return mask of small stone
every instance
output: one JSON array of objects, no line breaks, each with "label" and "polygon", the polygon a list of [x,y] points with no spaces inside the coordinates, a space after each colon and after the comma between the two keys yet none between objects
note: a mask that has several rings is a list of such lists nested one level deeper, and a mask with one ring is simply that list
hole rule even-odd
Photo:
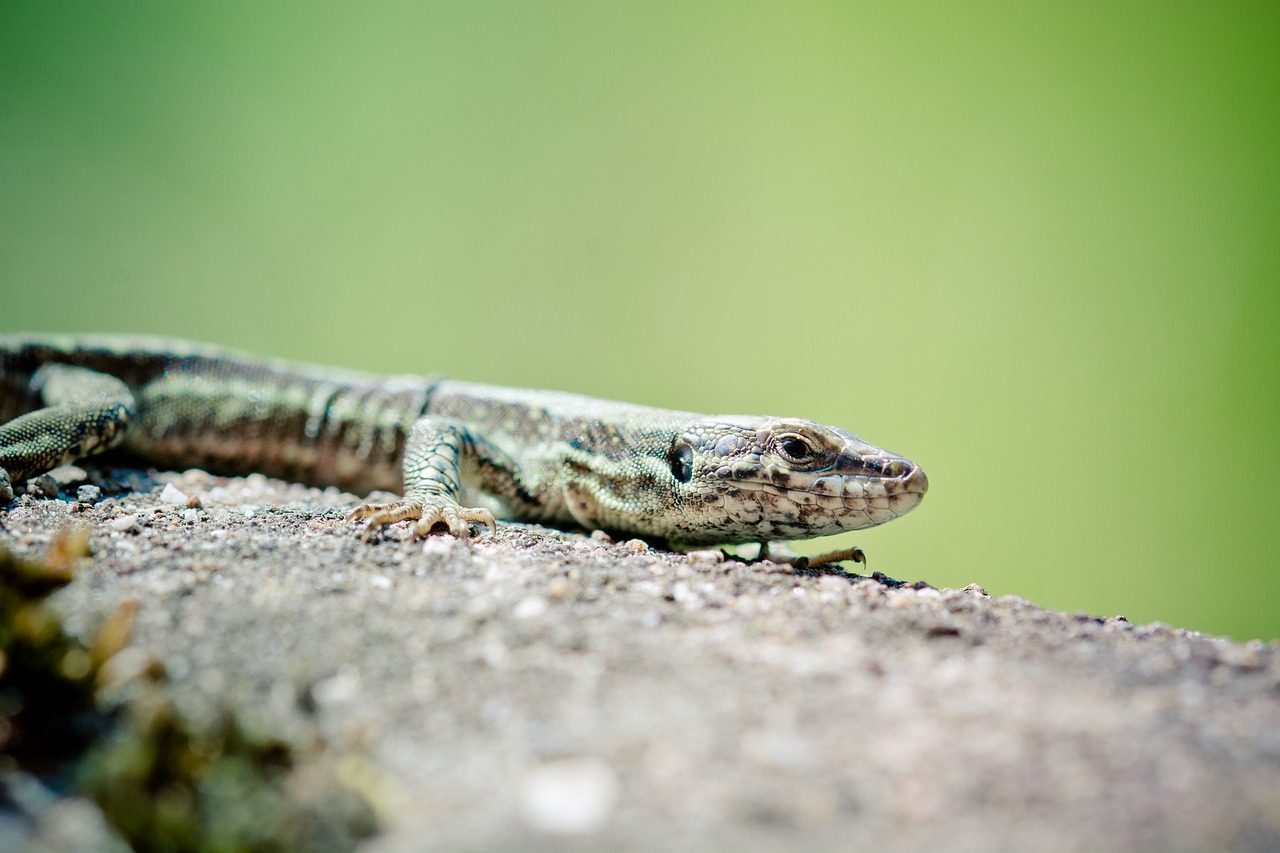
[{"label": "small stone", "polygon": [[112,530],[118,532],[136,532],[140,531],[140,527],[137,516],[131,514],[118,517],[112,520],[109,525]]},{"label": "small stone", "polygon": [[617,773],[604,761],[593,757],[582,757],[549,762],[529,772],[523,782],[520,792],[520,811],[527,824],[541,831],[559,834],[584,834],[601,829],[614,810],[618,795]]},{"label": "small stone", "polygon": [[548,609],[549,605],[547,599],[538,595],[530,595],[518,602],[513,609],[512,614],[516,619],[525,620],[536,618],[544,614]]},{"label": "small stone", "polygon": [[315,683],[311,689],[311,693],[319,704],[326,705],[347,702],[357,697],[361,689],[361,679],[359,670],[354,665],[346,664],[341,667],[338,672]]},{"label": "small stone", "polygon": [[985,597],[989,597],[989,595],[983,587],[976,583],[971,583],[963,588],[963,592]]},{"label": "small stone", "polygon": [[102,495],[102,491],[98,486],[92,485],[84,485],[77,488],[76,496],[78,501],[82,504],[90,505],[95,503],[101,499]]},{"label": "small stone", "polygon": [[182,514],[182,519],[188,523],[196,523],[199,519],[199,513],[194,509],[185,509]]},{"label": "small stone", "polygon": [[641,539],[634,538],[624,543],[625,547],[630,550],[637,553],[642,553],[650,550],[649,545]]},{"label": "small stone", "polygon": [[48,474],[43,474],[28,481],[27,488],[29,493],[37,497],[52,498],[58,498],[59,486],[56,480]]},{"label": "small stone", "polygon": [[429,555],[438,555],[442,556],[450,553],[454,550],[456,541],[453,537],[439,536],[429,536],[424,542],[422,548],[423,553]]},{"label": "small stone", "polygon": [[565,600],[572,596],[573,588],[571,584],[563,578],[557,578],[547,583],[546,593],[547,597],[554,600]]},{"label": "small stone", "polygon": [[706,549],[688,552],[687,557],[690,565],[699,566],[703,566],[716,565],[724,562],[725,556],[723,552],[717,549]]},{"label": "small stone", "polygon": [[374,589],[390,589],[392,586],[392,581],[389,577],[379,574],[371,577],[370,584]]},{"label": "small stone", "polygon": [[171,483],[167,483],[163,489],[159,497],[162,502],[168,504],[178,506],[186,506],[188,501],[188,496]]},{"label": "small stone", "polygon": [[186,506],[191,509],[197,509],[202,507],[202,501],[198,495],[191,495],[186,502]]}]

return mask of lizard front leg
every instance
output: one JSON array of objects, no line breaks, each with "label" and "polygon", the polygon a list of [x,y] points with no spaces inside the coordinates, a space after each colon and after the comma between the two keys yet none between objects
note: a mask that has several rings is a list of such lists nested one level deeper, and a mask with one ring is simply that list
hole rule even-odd
[{"label": "lizard front leg", "polygon": [[12,484],[92,454],[99,453],[117,445],[124,439],[135,412],[136,402],[127,385],[115,377],[83,368],[50,362],[38,368],[30,383],[46,407],[20,416],[0,426],[0,506],[13,499]]},{"label": "lizard front leg", "polygon": [[470,537],[472,523],[481,523],[496,533],[496,523],[490,511],[483,508],[464,508],[457,502],[461,489],[461,471],[464,464],[490,460],[481,458],[489,448],[476,440],[467,428],[454,422],[425,416],[415,423],[406,441],[403,463],[404,496],[401,500],[389,503],[360,505],[348,516],[348,520],[367,519],[365,538],[378,528],[404,520],[414,520],[412,530],[414,537],[426,537],[438,526],[444,526],[451,535],[461,538]]}]

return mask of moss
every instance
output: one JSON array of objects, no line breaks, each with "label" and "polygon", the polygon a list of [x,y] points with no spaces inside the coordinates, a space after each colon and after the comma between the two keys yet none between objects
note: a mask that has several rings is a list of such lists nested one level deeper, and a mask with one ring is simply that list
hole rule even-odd
[{"label": "moss", "polygon": [[348,850],[377,830],[376,816],[368,798],[354,786],[342,783],[341,763],[351,757],[336,756],[314,732],[302,735],[306,742],[292,742],[248,729],[228,710],[209,726],[197,726],[184,719],[166,693],[163,673],[158,666],[144,667],[126,692],[131,698],[112,708],[103,697],[113,656],[127,644],[135,606],[127,603],[107,618],[88,647],[64,631],[59,615],[46,603],[49,595],[72,580],[74,563],[87,553],[87,535],[74,530],[58,538],[44,562],[21,561],[0,548],[0,776],[24,770],[54,788],[86,796],[97,804],[106,820],[135,851],[222,851]]},{"label": "moss", "polygon": [[97,802],[109,820],[138,851],[264,851],[349,849],[376,830],[376,818],[367,800],[338,783],[332,771],[332,758],[320,739],[300,746],[249,730],[228,712],[212,725],[200,729],[186,723],[159,689],[150,689],[129,703],[122,725],[88,754],[82,765],[78,788]]},{"label": "moss", "polygon": [[19,560],[0,548],[0,756],[8,767],[18,766],[47,779],[58,775],[110,726],[110,716],[97,709],[96,684],[101,665],[115,650],[86,646],[64,632],[59,615],[47,604],[47,596],[71,581],[74,560],[86,553],[86,534],[75,530],[58,538],[44,563]]}]

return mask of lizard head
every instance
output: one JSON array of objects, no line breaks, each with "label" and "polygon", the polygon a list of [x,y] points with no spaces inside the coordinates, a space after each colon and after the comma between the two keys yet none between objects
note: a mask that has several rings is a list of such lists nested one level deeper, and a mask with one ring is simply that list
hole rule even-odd
[{"label": "lizard head", "polygon": [[[854,433],[800,419],[723,416],[698,422],[674,441],[668,456],[672,477],[688,508],[707,519],[702,525],[716,528],[715,541],[760,541],[808,538],[875,526],[894,519],[917,507],[928,488],[924,471],[910,460],[870,444]],[[698,538],[703,544],[712,540],[699,532]]]},{"label": "lizard head", "polygon": [[650,447],[643,477],[615,478],[609,492],[617,492],[619,483],[635,483],[635,494],[606,494],[590,487],[578,490],[575,517],[589,526],[651,531],[683,545],[718,544],[803,539],[871,527],[897,518],[919,505],[928,487],[923,470],[910,460],[874,446],[850,432],[801,419],[746,416],[711,416],[684,423],[660,445]]}]

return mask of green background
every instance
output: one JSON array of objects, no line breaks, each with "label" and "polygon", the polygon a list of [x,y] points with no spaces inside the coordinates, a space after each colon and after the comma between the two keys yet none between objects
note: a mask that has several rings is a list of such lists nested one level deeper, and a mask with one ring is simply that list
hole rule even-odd
[{"label": "green background", "polygon": [[951,587],[973,582],[1050,606],[1254,638],[1280,636],[1277,286],[1280,274],[1280,4],[1266,3],[659,3],[79,4],[7,2],[0,6],[0,329],[145,331],[376,371],[428,372],[704,411],[800,415],[846,427],[924,464],[933,490],[917,512],[884,528],[815,543],[817,549],[861,544],[876,570]]}]

